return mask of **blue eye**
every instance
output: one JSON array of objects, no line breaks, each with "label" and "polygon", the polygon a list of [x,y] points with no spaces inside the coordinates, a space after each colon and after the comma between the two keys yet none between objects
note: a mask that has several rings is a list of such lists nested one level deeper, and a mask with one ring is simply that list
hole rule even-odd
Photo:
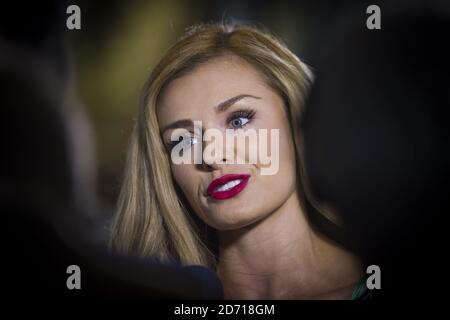
[{"label": "blue eye", "polygon": [[248,119],[244,117],[238,117],[240,118],[236,118],[231,121],[231,124],[233,128],[239,128],[243,126],[249,122],[249,119]]},{"label": "blue eye", "polygon": [[241,128],[250,122],[253,118],[255,114],[255,111],[248,109],[250,110],[240,110],[233,113],[227,120],[231,127],[235,129],[240,128]]},{"label": "blue eye", "polygon": [[182,138],[184,139],[180,142],[183,143],[183,149],[186,148],[188,148],[193,145],[197,143],[198,143],[198,138],[194,137],[185,137],[187,138]]}]

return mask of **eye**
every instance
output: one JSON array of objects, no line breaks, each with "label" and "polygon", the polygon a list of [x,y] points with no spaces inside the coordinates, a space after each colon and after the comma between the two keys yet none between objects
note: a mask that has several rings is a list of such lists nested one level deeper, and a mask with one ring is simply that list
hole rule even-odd
[{"label": "eye", "polygon": [[188,148],[197,143],[198,143],[198,138],[191,136],[187,137],[183,137],[183,140],[181,141],[183,149]]},{"label": "eye", "polygon": [[239,128],[243,126],[244,125],[249,122],[249,119],[248,119],[244,117],[238,117],[240,118],[236,118],[231,121],[231,124],[233,128]]},{"label": "eye", "polygon": [[172,141],[168,142],[168,149],[171,150],[175,147],[175,146],[180,144],[181,150],[189,148],[193,145],[199,142],[199,140],[197,137],[191,136],[179,136],[178,139],[178,141]]},{"label": "eye", "polygon": [[228,118],[228,122],[232,128],[237,129],[237,128],[241,128],[250,122],[254,116],[255,112],[256,111],[250,110],[240,110],[235,112]]}]

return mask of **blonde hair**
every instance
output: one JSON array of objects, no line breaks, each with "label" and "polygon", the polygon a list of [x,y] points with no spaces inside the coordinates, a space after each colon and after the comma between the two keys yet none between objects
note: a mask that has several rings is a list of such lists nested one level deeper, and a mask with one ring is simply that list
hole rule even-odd
[{"label": "blonde hair", "polygon": [[[214,258],[205,243],[201,240],[192,219],[192,213],[177,189],[171,175],[170,160],[161,140],[156,111],[159,96],[164,88],[170,81],[187,73],[210,59],[232,53],[243,59],[259,71],[268,85],[280,95],[284,101],[291,127],[293,139],[297,152],[297,165],[300,181],[304,173],[301,164],[302,145],[298,131],[305,98],[312,79],[310,70],[280,39],[261,27],[241,24],[211,23],[193,27],[170,48],[151,73],[143,89],[143,94],[137,120],[132,135],[127,157],[124,178],[112,227],[110,246],[122,253],[159,257],[162,261],[175,260],[185,264],[194,264],[214,267]],[[303,187],[298,189],[302,200],[307,189]]]}]

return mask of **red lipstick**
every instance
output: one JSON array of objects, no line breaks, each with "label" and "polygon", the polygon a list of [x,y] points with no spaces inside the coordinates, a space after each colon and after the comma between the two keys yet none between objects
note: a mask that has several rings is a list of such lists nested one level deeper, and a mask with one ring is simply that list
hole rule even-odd
[{"label": "red lipstick", "polygon": [[248,174],[227,174],[223,176],[212,181],[207,188],[207,192],[209,196],[215,199],[219,200],[223,200],[231,198],[235,196],[241,192],[247,185],[250,175]]}]

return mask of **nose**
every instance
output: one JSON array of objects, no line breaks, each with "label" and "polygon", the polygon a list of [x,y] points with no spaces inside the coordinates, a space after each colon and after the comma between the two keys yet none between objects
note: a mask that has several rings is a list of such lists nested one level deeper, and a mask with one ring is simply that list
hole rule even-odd
[{"label": "nose", "polygon": [[215,129],[213,133],[213,137],[208,136],[208,131],[206,131],[206,141],[203,141],[202,160],[202,165],[210,170],[218,169],[222,165],[229,163],[231,163],[234,155],[234,150],[231,149],[231,147],[227,147],[226,142],[225,135],[222,131]]},{"label": "nose", "polygon": [[226,150],[220,149],[219,149],[218,145],[214,142],[209,142],[206,144],[204,144],[202,163],[204,164],[204,166],[210,169],[217,169],[222,165],[227,163],[227,161]]}]

